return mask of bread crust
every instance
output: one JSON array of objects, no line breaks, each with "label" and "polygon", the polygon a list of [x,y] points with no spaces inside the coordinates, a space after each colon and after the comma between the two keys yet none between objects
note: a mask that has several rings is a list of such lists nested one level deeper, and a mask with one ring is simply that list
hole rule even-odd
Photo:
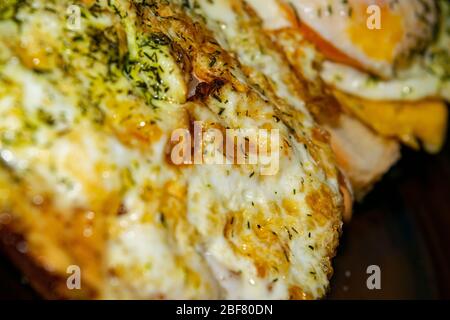
[{"label": "bread crust", "polygon": [[379,136],[372,131],[359,121],[346,114],[342,114],[338,125],[326,127],[331,133],[331,142],[333,150],[336,155],[336,161],[349,180],[352,186],[356,200],[360,200],[372,189],[374,185],[400,158],[400,145],[397,141]]},{"label": "bread crust", "polygon": [[95,295],[94,291],[88,288],[83,288],[80,290],[69,290],[66,283],[67,279],[63,275],[59,275],[47,270],[35,260],[31,252],[18,249],[26,247],[26,241],[23,235],[13,231],[11,227],[4,224],[0,224],[0,252],[4,254],[13,264],[17,268],[21,271],[37,294],[44,299],[51,300],[94,299]]}]

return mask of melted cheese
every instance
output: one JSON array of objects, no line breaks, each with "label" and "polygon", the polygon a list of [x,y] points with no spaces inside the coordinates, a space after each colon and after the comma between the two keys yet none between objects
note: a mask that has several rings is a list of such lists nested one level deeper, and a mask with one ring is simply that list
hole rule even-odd
[{"label": "melted cheese", "polygon": [[[181,299],[232,298],[255,299],[320,298],[326,292],[341,223],[342,200],[337,179],[337,172],[325,138],[321,136],[300,98],[290,98],[291,88],[286,83],[283,65],[276,54],[266,55],[261,52],[255,63],[248,57],[256,51],[257,43],[249,45],[237,60],[214,41],[215,36],[226,45],[232,33],[212,33],[200,22],[194,25],[194,13],[185,14],[184,4],[159,2],[152,6],[130,1],[84,2],[80,31],[64,29],[67,1],[51,2],[38,0],[31,5],[22,3],[13,9],[13,14],[24,19],[19,29],[12,20],[0,21],[0,38],[2,52],[0,58],[0,162],[0,187],[11,191],[0,198],[0,209],[18,217],[10,227],[23,235],[29,246],[29,255],[53,275],[65,277],[68,265],[79,265],[82,271],[83,291],[75,297],[94,298]],[[171,133],[177,129],[189,129],[199,119],[210,127],[262,129],[279,129],[282,148],[279,152],[280,169],[274,176],[257,175],[263,165],[210,165],[176,166],[168,159]],[[232,12],[227,1],[207,6],[212,21],[217,19],[234,29],[239,17]],[[249,70],[262,70],[259,76],[273,73],[273,86],[260,87],[249,79]],[[50,27],[35,35],[32,28],[44,22]],[[51,53],[48,63],[39,57],[43,50]],[[198,80],[192,96],[188,96],[193,79]],[[73,295],[63,286],[56,289],[61,294]]]},{"label": "melted cheese", "polygon": [[447,132],[447,125],[448,111],[445,103],[438,101],[421,101],[412,103],[396,102],[383,102],[366,100],[353,97],[335,90],[335,95],[343,107],[348,111],[356,116],[382,135],[386,137],[396,137],[404,143],[416,149],[420,147],[419,140],[427,151],[431,153],[438,153],[442,148],[444,144]]}]

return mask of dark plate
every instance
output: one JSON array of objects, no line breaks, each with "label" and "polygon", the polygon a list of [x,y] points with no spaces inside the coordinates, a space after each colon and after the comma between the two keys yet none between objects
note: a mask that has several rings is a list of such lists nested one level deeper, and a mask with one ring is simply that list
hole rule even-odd
[{"label": "dark plate", "polygon": [[[356,206],[353,221],[344,227],[344,232],[335,263],[335,272],[329,298],[336,299],[450,299],[450,144],[440,155],[432,156],[405,150],[403,159],[384,179],[362,203]],[[38,297],[20,274],[5,257],[0,255],[0,299],[34,299]],[[369,290],[366,283],[368,278],[367,268],[372,265],[379,266],[381,271],[381,290]]]},{"label": "dark plate", "polygon": [[[335,264],[335,273],[329,298],[334,299],[450,299],[450,145],[448,142],[445,150],[436,157],[403,149],[403,158],[400,162],[362,203],[356,206],[354,218],[350,224],[345,226]],[[372,265],[380,266],[381,290],[368,290],[367,280],[371,274],[367,274],[367,268]]]}]

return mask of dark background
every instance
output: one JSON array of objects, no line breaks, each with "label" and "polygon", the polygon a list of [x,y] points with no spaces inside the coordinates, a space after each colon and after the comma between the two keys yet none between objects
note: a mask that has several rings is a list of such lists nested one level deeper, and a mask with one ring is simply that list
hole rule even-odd
[{"label": "dark background", "polygon": [[[361,204],[356,204],[353,221],[344,227],[344,231],[337,257],[334,261],[335,271],[328,299],[450,299],[450,143],[447,143],[445,150],[437,156],[433,156],[404,149],[402,161],[392,169]],[[26,281],[4,256],[0,254],[0,299],[37,299],[38,297],[28,285]],[[366,281],[369,276],[366,272],[369,265],[378,265],[381,269],[381,290],[369,290],[366,285]]]},{"label": "dark background", "polygon": [[[437,157],[404,149],[402,159],[364,201],[356,206],[354,218],[350,224],[345,226],[337,258],[335,260],[335,273],[329,298],[334,299],[450,299],[450,140],[443,151]],[[381,269],[381,290],[367,290],[366,280],[370,276],[366,272],[369,265],[378,265]]]}]

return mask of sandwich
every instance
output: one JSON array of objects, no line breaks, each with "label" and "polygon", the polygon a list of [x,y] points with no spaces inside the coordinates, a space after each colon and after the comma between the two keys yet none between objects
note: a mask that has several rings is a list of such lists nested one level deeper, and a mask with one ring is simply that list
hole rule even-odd
[{"label": "sandwich", "polygon": [[[450,98],[449,67],[450,42],[449,38],[450,8],[448,1],[417,0],[351,0],[347,1],[271,0],[266,1],[248,0],[247,2],[260,19],[266,32],[283,51],[300,79],[305,80],[312,100],[321,101],[326,96],[339,105],[340,120],[334,123],[324,123],[332,136],[332,143],[339,165],[347,174],[352,183],[356,198],[361,199],[373,185],[400,157],[399,143],[417,150],[421,148],[430,153],[438,153],[442,148],[446,138],[448,113],[446,105]],[[328,101],[324,108],[333,104]]]},{"label": "sandwich", "polygon": [[326,295],[343,222],[351,219],[353,201],[361,199],[399,158],[402,144],[436,154],[443,146],[447,122],[449,5],[444,1],[407,1],[161,0],[80,0],[76,1],[12,0],[0,5],[0,249],[17,265],[37,292],[48,299],[319,299]]},{"label": "sandwich", "polygon": [[[341,231],[345,184],[329,143],[329,137],[296,95],[283,94],[289,87],[276,88],[255,65],[236,55],[193,9],[187,1],[136,1],[120,0],[98,1],[4,1],[0,8],[0,241],[2,249],[21,270],[35,289],[47,299],[318,299],[327,293],[333,260]],[[264,147],[276,156],[278,166],[267,174],[265,161],[238,163],[208,137],[217,132],[234,132],[243,142],[230,150],[244,149],[244,157],[260,156]],[[253,130],[257,136],[256,149],[248,135],[242,138],[242,129]],[[219,165],[206,163],[210,152],[223,162]],[[280,136],[276,141],[264,139],[272,131]],[[280,64],[279,70],[290,71],[286,64]],[[190,148],[179,148],[184,141]]]}]

